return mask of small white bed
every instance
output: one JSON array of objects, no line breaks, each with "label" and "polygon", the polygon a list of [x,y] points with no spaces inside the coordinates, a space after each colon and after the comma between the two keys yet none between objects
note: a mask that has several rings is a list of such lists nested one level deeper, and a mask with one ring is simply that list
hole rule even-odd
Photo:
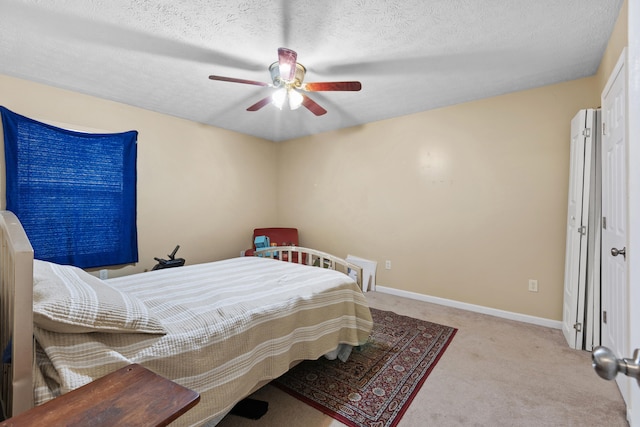
[{"label": "small white bed", "polygon": [[[171,425],[214,425],[241,399],[269,381],[281,375],[300,360],[317,358],[326,354],[348,356],[350,348],[366,341],[372,326],[370,311],[358,283],[344,272],[258,257],[243,257],[210,263],[148,272],[102,281],[77,268],[35,261],[21,226],[12,212],[0,212],[2,236],[1,270],[2,274],[2,345],[6,346],[12,336],[12,363],[3,365],[3,401],[9,414],[16,414],[132,363],[137,363],[201,394],[201,402]],[[326,254],[311,250],[307,256],[308,262],[332,267],[338,264],[358,272],[358,267]],[[298,248],[283,248],[278,252],[293,250],[304,251]]]}]

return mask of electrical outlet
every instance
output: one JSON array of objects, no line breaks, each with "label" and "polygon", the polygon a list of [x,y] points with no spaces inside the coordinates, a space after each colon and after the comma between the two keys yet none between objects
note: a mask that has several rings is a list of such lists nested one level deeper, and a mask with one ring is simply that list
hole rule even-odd
[{"label": "electrical outlet", "polygon": [[390,270],[391,268],[391,262],[390,260],[386,260],[385,263],[385,269]]},{"label": "electrical outlet", "polygon": [[99,272],[99,278],[104,280],[108,278],[108,270],[104,269],[101,269]]},{"label": "electrical outlet", "polygon": [[529,279],[528,286],[528,290],[531,292],[538,292],[538,281],[534,279]]}]

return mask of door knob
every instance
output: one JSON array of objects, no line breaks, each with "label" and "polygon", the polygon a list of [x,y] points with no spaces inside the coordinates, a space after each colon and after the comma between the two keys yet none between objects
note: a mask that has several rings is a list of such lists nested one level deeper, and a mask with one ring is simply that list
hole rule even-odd
[{"label": "door knob", "polygon": [[613,248],[611,250],[611,254],[612,256],[616,256],[621,255],[626,259],[626,247],[625,247],[621,249]]},{"label": "door knob", "polygon": [[607,347],[597,346],[592,353],[592,365],[598,375],[603,378],[609,380],[614,379],[619,372],[636,379],[638,382],[639,387],[640,385],[640,349],[635,349],[633,359],[617,359],[613,352]]}]

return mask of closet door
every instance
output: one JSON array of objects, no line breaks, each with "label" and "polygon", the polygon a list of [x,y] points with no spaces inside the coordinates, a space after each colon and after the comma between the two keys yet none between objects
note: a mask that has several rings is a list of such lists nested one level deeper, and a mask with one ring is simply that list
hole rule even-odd
[{"label": "closet door", "polygon": [[587,270],[587,225],[589,221],[589,209],[592,133],[597,130],[588,127],[593,121],[594,110],[580,110],[571,123],[570,168],[567,221],[563,314],[563,333],[570,347],[582,350],[584,337],[585,297]]}]

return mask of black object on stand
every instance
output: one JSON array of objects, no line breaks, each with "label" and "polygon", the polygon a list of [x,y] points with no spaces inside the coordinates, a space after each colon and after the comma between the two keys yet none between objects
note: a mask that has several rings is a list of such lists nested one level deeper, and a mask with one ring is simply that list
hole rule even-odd
[{"label": "black object on stand", "polygon": [[162,259],[155,257],[154,258],[158,263],[151,269],[154,270],[183,266],[185,263],[185,259],[181,258],[175,258],[175,255],[178,250],[180,246],[178,244],[170,255],[168,255],[169,259],[168,260]]}]

